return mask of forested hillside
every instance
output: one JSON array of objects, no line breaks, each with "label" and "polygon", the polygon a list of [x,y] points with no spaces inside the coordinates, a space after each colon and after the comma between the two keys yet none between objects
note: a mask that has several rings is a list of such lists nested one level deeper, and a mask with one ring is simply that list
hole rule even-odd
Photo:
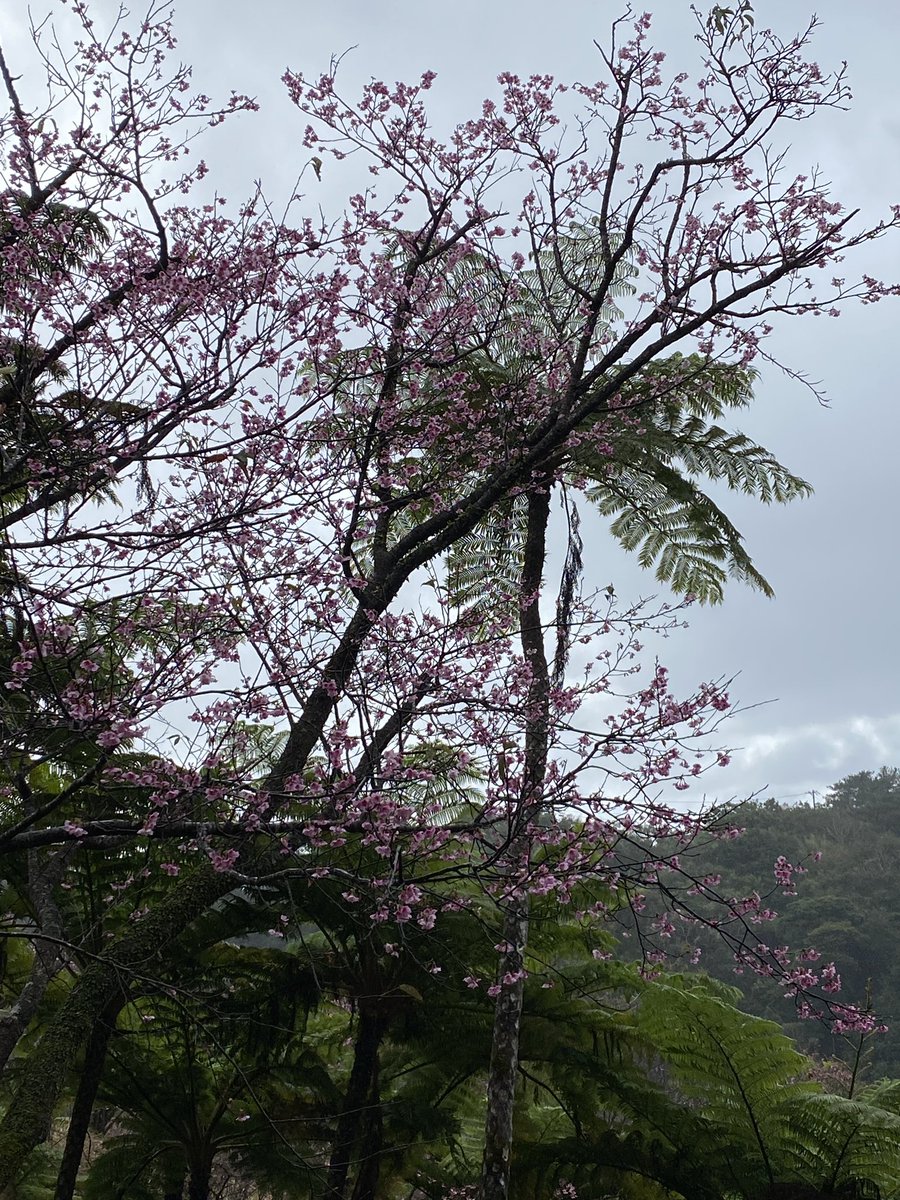
[{"label": "forested hillside", "polygon": [[[777,919],[757,926],[760,939],[793,948],[812,947],[821,953],[820,962],[834,960],[843,981],[842,995],[863,1005],[868,999],[889,1030],[865,1037],[861,1064],[867,1077],[900,1076],[900,890],[897,886],[897,865],[900,860],[900,769],[886,767],[876,772],[860,772],[839,781],[821,798],[800,803],[751,802],[734,811],[733,822],[746,831],[740,838],[712,840],[691,859],[690,870],[699,877],[721,875],[721,890],[737,898],[759,893],[766,907],[778,912]],[[768,980],[738,966],[722,939],[710,931],[691,927],[689,937],[703,948],[698,967],[740,988],[744,1008],[778,1021],[801,1047],[822,1058],[854,1062],[860,1044],[858,1035],[837,1038],[821,1021],[797,1020],[793,1004]],[[794,876],[794,886],[786,888],[776,880],[776,865],[781,856],[804,871]]]}]

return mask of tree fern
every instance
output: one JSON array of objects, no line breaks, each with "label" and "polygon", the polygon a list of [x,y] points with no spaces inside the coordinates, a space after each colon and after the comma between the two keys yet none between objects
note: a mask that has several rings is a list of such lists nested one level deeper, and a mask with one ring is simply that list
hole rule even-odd
[{"label": "tree fern", "polygon": [[777,1149],[785,1179],[813,1185],[823,1193],[859,1197],[888,1197],[900,1193],[900,1116],[865,1099],[853,1100],[830,1094],[819,1094],[788,1102],[780,1106],[785,1122],[785,1133]]},{"label": "tree fern", "polygon": [[730,411],[749,407],[756,375],[748,369],[706,362],[701,356],[673,355],[648,367],[623,393],[624,417],[603,430],[613,452],[604,456],[588,447],[576,450],[571,467],[589,477],[588,494],[603,515],[613,518],[611,532],[627,550],[637,550],[642,567],[656,566],[657,577],[680,592],[691,591],[704,601],[720,601],[728,575],[771,595],[770,585],[752,563],[738,530],[698,483],[703,478],[766,503],[785,503],[811,494],[810,485],[782,465],[767,449],[738,431],[730,431],[717,423]]},{"label": "tree fern", "polygon": [[[618,409],[592,421],[565,463],[565,478],[587,483],[587,493],[602,515],[613,518],[610,530],[626,550],[637,551],[642,567],[655,567],[657,578],[680,593],[694,593],[701,601],[720,602],[729,576],[771,595],[773,591],[744,548],[739,531],[698,484],[702,478],[766,502],[784,503],[810,494],[810,486],[749,437],[718,424],[728,411],[748,408],[756,373],[740,366],[677,354],[648,365],[621,389]],[[537,267],[516,279],[520,295],[512,310],[561,337],[575,336],[568,323],[581,301],[578,287],[594,285],[603,268],[597,243],[588,227],[539,255]],[[502,580],[512,574],[521,554],[521,514],[517,541],[511,541],[509,514],[490,515],[465,546],[465,586],[456,593],[459,604],[483,603],[495,562]],[[481,380],[486,388],[495,383],[498,369],[510,380],[533,375],[536,365],[516,349],[512,316],[485,355],[473,355],[466,368],[477,379],[485,357],[492,359],[493,376]],[[620,315],[610,300],[600,316],[608,324]],[[613,290],[620,296],[629,292],[627,277],[621,277]]]},{"label": "tree fern", "polygon": [[[773,590],[746,550],[740,532],[702,486],[704,480],[768,503],[785,503],[810,494],[810,485],[747,435],[723,424],[729,414],[749,407],[757,373],[741,365],[710,360],[702,355],[675,354],[647,365],[622,384],[615,404],[581,428],[561,466],[562,481],[583,487],[621,545],[674,590],[711,603],[720,601],[730,577],[770,595]],[[435,281],[434,304],[445,315],[462,302],[472,319],[455,350],[452,384],[446,394],[440,373],[432,370],[424,381],[398,376],[393,441],[402,446],[405,420],[409,449],[396,465],[408,479],[409,497],[397,497],[386,542],[393,545],[432,511],[434,491],[446,488],[448,463],[442,438],[447,438],[456,488],[476,480],[481,469],[475,428],[469,452],[460,436],[470,431],[451,411],[463,387],[469,423],[473,411],[499,435],[508,424],[520,444],[526,416],[519,412],[522,397],[540,398],[547,413],[562,400],[553,393],[547,358],[585,355],[588,369],[602,354],[606,332],[623,315],[616,304],[632,293],[631,266],[624,260],[610,273],[603,253],[611,250],[592,221],[572,225],[549,246],[536,249],[527,268],[515,271],[474,252],[462,256],[449,274]],[[496,507],[448,553],[446,582],[450,598],[469,619],[512,618],[523,545],[524,504],[520,497]],[[366,349],[345,353],[332,367],[330,387],[336,398],[334,434],[365,473],[373,461],[377,407]],[[361,566],[371,565],[371,532],[355,540],[353,551]],[[603,295],[587,346],[585,297]],[[431,441],[424,453],[416,431],[429,427]],[[391,252],[399,259],[405,251],[400,234]]]},{"label": "tree fern", "polygon": [[671,1068],[678,1087],[687,1098],[702,1098],[705,1112],[716,1118],[744,1124],[755,1139],[765,1126],[773,1095],[789,1084],[801,1090],[811,1090],[812,1085],[793,1084],[804,1071],[806,1061],[776,1023],[749,1016],[704,991],[656,984],[646,990],[638,1010],[638,1024]]}]

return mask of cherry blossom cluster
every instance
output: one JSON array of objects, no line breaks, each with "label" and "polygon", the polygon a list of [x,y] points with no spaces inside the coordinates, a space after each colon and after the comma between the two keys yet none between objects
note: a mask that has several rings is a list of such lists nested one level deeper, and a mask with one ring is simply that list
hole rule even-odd
[{"label": "cherry blossom cluster", "polygon": [[[575,505],[589,513],[591,486],[616,483],[621,448],[645,430],[655,407],[708,370],[727,366],[748,379],[779,316],[835,314],[843,303],[897,294],[894,284],[845,274],[844,258],[900,224],[900,206],[869,226],[834,200],[818,174],[792,175],[769,147],[781,127],[846,101],[846,84],[806,59],[811,28],[790,42],[752,28],[730,44],[701,24],[699,77],[669,70],[644,17],[616,24],[594,85],[501,73],[496,92],[443,136],[429,117],[430,71],[413,84],[370,82],[355,103],[339,92],[337,66],[312,81],[287,71],[305,171],[352,159],[368,169],[330,223],[300,193],[276,216],[259,187],[236,205],[208,192],[194,137],[257,106],[240,94],[216,105],[166,60],[175,43],[168,19],[100,35],[85,4],[72,4],[82,32],[71,54],[38,37],[34,61],[50,89],[49,108],[6,68],[0,197],[0,597],[4,634],[0,681],[5,759],[0,846],[11,852],[68,842],[79,856],[140,847],[164,887],[180,888],[194,869],[212,871],[222,888],[300,878],[330,887],[402,948],[408,929],[428,930],[460,906],[557,901],[600,929],[620,911],[645,912],[648,963],[711,901],[741,963],[773,975],[811,1012],[816,995],[846,1030],[870,1017],[832,1003],[837,971],[749,939],[774,914],[760,896],[728,897],[717,880],[690,875],[690,849],[706,836],[734,837],[730,821],[687,805],[698,781],[730,761],[717,730],[732,706],[726,681],[705,681],[684,696],[642,646],[684,622],[679,606],[628,605],[609,592],[553,598],[545,529]],[[496,981],[466,980],[495,994],[520,985],[526,970],[506,936]],[[788,893],[803,868],[779,858],[774,879]],[[541,660],[554,642],[560,650],[552,673]],[[535,539],[534,511],[544,505],[545,530]]]}]

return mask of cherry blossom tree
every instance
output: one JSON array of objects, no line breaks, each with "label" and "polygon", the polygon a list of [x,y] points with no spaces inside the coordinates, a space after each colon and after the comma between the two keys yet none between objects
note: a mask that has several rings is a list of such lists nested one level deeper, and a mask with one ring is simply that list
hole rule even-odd
[{"label": "cherry blossom tree", "polygon": [[[285,74],[311,173],[365,163],[367,184],[334,222],[310,218],[301,193],[276,215],[259,189],[235,208],[209,189],[202,160],[186,159],[196,133],[256,106],[244,96],[220,106],[193,92],[189,70],[165,66],[174,41],[167,16],[153,8],[136,31],[97,32],[85,4],[67,5],[82,30],[69,51],[48,24],[35,30],[36,101],[23,68],[0,59],[5,89],[0,389],[4,784],[0,853],[24,870],[37,955],[29,995],[8,1022],[11,1046],[39,1008],[47,980],[68,964],[77,980],[35,1044],[17,1060],[18,1092],[0,1127],[0,1179],[10,1179],[46,1133],[69,1068],[132,974],[146,972],[189,924],[235,888],[298,877],[342,882],[344,901],[384,928],[429,927],[475,892],[492,900],[504,918],[497,980],[480,982],[498,1001],[483,1200],[506,1196],[528,896],[596,894],[579,919],[602,922],[621,904],[651,903],[661,940],[692,914],[691,895],[718,885],[693,879],[683,856],[716,822],[671,800],[728,756],[709,745],[730,700],[720,683],[677,697],[662,666],[642,672],[639,643],[647,629],[679,624],[678,610],[621,606],[613,593],[578,597],[575,537],[559,607],[546,611],[547,537],[556,498],[620,479],[637,438],[684,397],[715,393],[725,371],[746,386],[776,318],[835,315],[846,301],[874,302],[897,290],[870,277],[842,277],[844,256],[900,225],[900,205],[875,225],[844,209],[817,175],[792,175],[782,149],[786,129],[848,99],[845,83],[806,58],[814,24],[787,42],[722,9],[698,26],[698,77],[668,73],[643,17],[615,22],[592,85],[501,74],[496,95],[441,139],[426,114],[430,72],[414,84],[369,84],[356,104],[341,96],[334,69],[316,80]],[[837,976],[758,938],[762,900],[722,896],[720,928],[742,960],[775,977],[807,1007],[818,997],[845,1028],[872,1018],[831,1000]],[[121,865],[121,932],[89,955],[76,954],[56,896],[66,862],[91,854]],[[505,525],[515,551],[479,604],[458,585],[467,556]],[[753,579],[736,531],[711,517],[701,558]],[[792,494],[775,460],[761,458],[751,490],[766,500]],[[134,905],[129,884],[143,871],[164,885],[151,906]],[[679,849],[660,861],[652,845],[665,837]],[[667,553],[664,530],[647,562]],[[330,1194],[344,1194],[344,1163]]]}]

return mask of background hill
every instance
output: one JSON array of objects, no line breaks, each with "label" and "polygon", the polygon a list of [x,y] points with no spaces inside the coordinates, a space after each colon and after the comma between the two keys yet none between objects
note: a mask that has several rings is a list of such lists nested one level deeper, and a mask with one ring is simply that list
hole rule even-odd
[{"label": "background hill", "polygon": [[[760,926],[760,936],[773,945],[785,944],[794,949],[811,946],[822,952],[821,963],[834,959],[843,980],[841,999],[863,1005],[869,995],[874,1009],[890,1026],[888,1033],[870,1037],[862,1053],[867,1078],[900,1074],[900,768],[856,773],[834,784],[821,801],[787,805],[769,801],[741,806],[733,820],[747,832],[735,841],[714,841],[692,856],[692,871],[698,875],[722,874],[721,890],[737,897],[759,892],[779,915],[774,921]],[[741,989],[745,1010],[777,1020],[803,1050],[823,1059],[839,1058],[851,1063],[857,1055],[859,1040],[835,1037],[820,1022],[797,1020],[791,1001],[783,998],[771,982],[749,973],[737,974],[731,953],[713,933],[691,931],[691,938],[702,946],[701,964],[704,971]],[[775,879],[774,864],[780,855],[808,870],[797,877],[797,895],[785,895]]]}]

